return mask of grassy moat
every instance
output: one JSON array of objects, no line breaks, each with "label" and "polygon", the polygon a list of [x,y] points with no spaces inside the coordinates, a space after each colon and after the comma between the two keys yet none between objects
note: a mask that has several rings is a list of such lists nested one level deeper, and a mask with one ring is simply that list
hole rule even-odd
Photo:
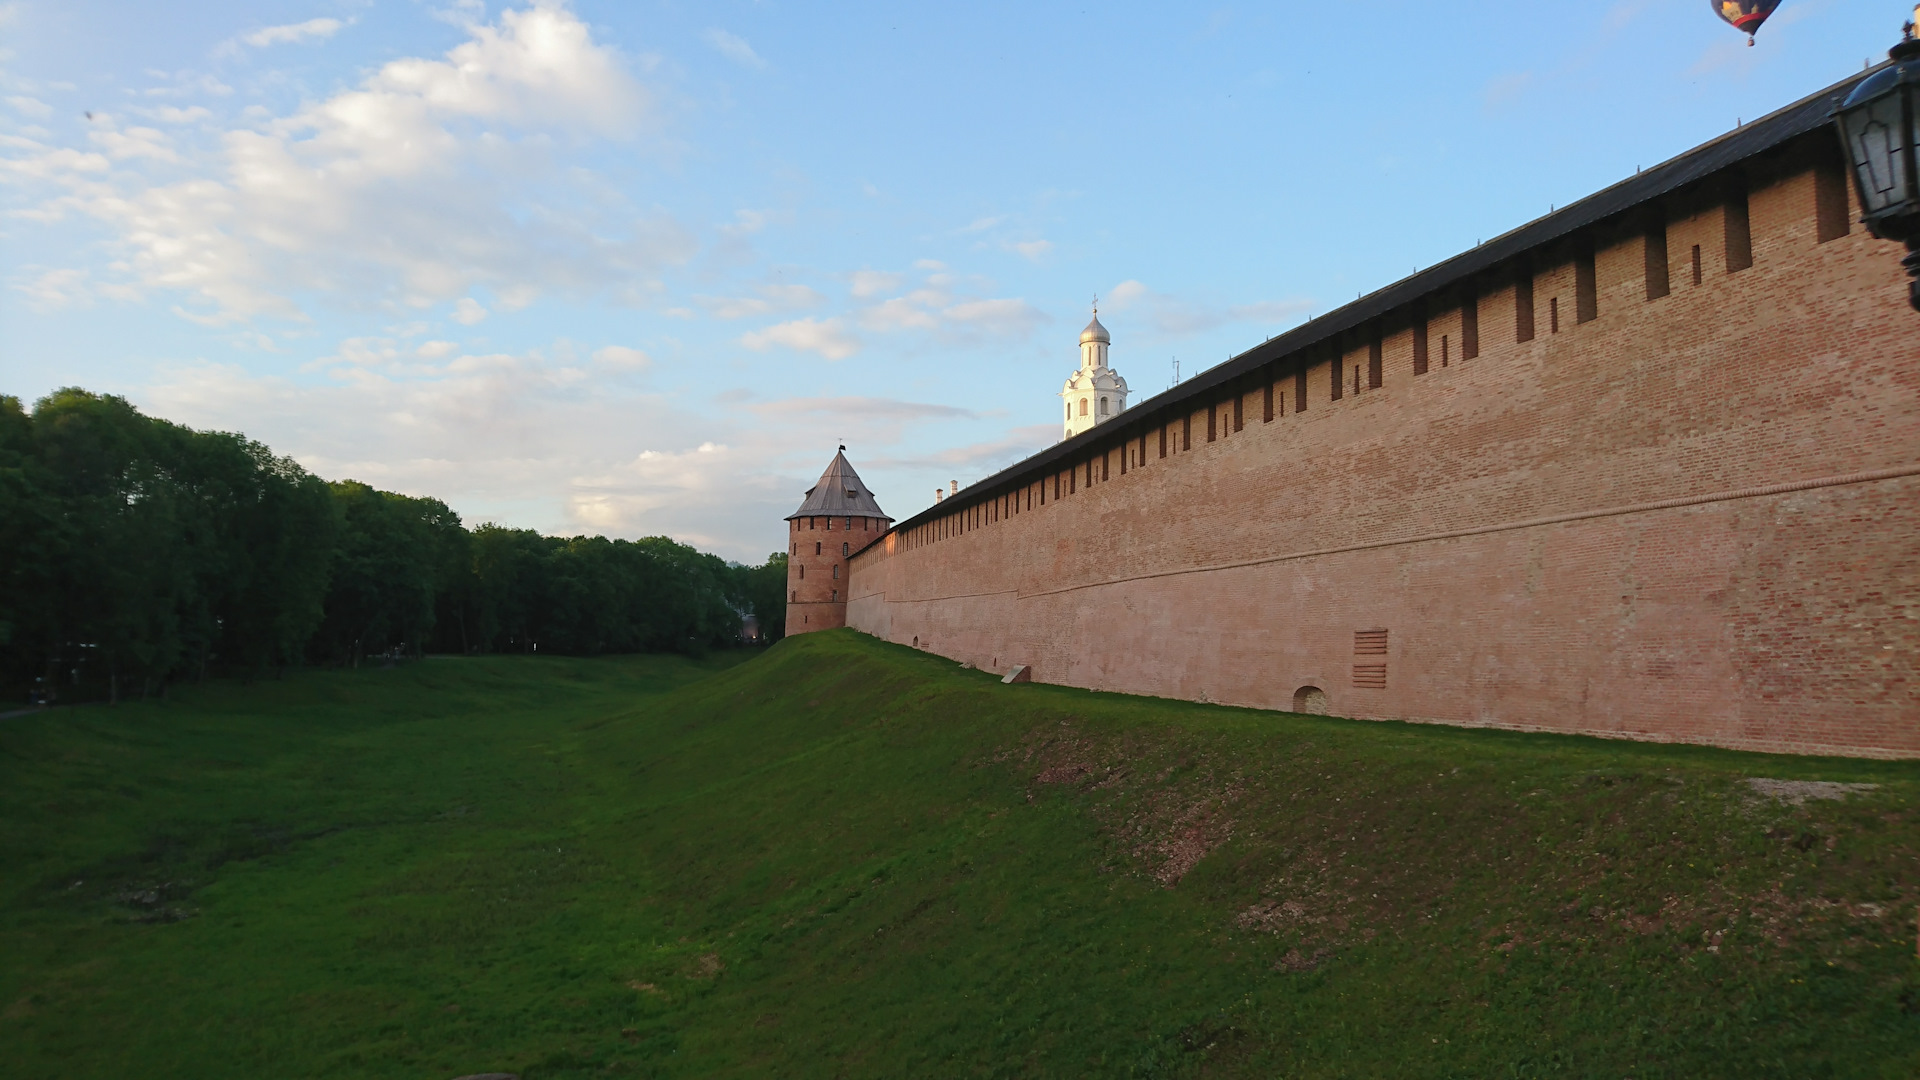
[{"label": "grassy moat", "polygon": [[[530,1079],[597,1076],[1909,1077],[1920,1073],[1920,963],[1915,957],[1920,765],[1809,759],[1304,717],[1026,686],[840,631],[791,640],[756,658],[435,659],[391,670],[302,673],[283,682],[210,684],[160,704],[81,708],[1,722],[0,1071],[11,1077],[449,1077],[506,1070]],[[1878,786],[1752,785],[1750,777]]]}]

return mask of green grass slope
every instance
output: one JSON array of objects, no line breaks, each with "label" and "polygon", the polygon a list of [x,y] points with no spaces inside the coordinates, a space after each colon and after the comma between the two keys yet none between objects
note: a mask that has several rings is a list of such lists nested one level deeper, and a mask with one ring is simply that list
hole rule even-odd
[{"label": "green grass slope", "polygon": [[[845,631],[795,638],[754,659],[438,659],[392,670],[303,674],[280,683],[207,686],[164,704],[78,709],[0,723],[0,1073],[10,1077],[443,1077],[499,1069],[534,1079],[597,1076],[1905,1077],[1920,1074],[1920,981],[1914,941],[1920,768],[1324,719],[1015,685]],[[1749,777],[1878,785],[1848,793],[1804,787],[1763,795]]]}]

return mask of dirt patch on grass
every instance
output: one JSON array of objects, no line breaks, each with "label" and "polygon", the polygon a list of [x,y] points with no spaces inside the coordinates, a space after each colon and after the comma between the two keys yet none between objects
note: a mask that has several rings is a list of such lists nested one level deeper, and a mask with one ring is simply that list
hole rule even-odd
[{"label": "dirt patch on grass", "polygon": [[1039,787],[1059,784],[1105,795],[1094,804],[1094,813],[1106,831],[1115,836],[1147,876],[1168,889],[1177,885],[1201,860],[1234,836],[1232,809],[1244,792],[1238,776],[1221,776],[1209,754],[1170,755],[1166,746],[1150,746],[1137,739],[1093,740],[1068,719],[1029,734],[1017,752],[1003,752],[996,760],[1014,759],[1033,771],[1027,799],[1032,802]]},{"label": "dirt patch on grass", "polygon": [[1866,793],[1877,789],[1880,785],[1869,783],[1848,783],[1821,781],[1788,780],[1755,777],[1746,779],[1746,784],[1759,796],[1776,800],[1787,805],[1800,806],[1811,800],[1843,801],[1851,795]]}]

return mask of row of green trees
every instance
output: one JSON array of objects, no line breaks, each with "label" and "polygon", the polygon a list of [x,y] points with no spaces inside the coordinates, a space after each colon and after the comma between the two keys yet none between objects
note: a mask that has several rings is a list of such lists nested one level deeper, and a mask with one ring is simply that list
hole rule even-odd
[{"label": "row of green trees", "polygon": [[358,664],[371,657],[439,651],[599,653],[703,650],[737,642],[745,613],[754,613],[769,640],[783,633],[785,554],[776,554],[760,567],[731,563],[660,536],[631,542],[595,537],[560,538],[487,524],[471,530],[440,500],[387,493],[354,481],[329,483],[239,434],[196,431],[142,414],[118,397],[65,388],[24,409],[18,398],[0,396],[0,681],[11,698],[28,688],[61,697],[152,694],[172,681],[220,672],[258,673],[300,663]]}]

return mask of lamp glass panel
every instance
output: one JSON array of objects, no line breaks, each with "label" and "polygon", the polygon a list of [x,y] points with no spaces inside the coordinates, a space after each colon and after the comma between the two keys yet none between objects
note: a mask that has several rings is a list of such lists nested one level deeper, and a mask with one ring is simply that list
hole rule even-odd
[{"label": "lamp glass panel", "polygon": [[1901,112],[1902,92],[1896,92],[1856,107],[1845,118],[1849,147],[1867,213],[1871,215],[1885,210],[1907,199],[1906,138]]}]

